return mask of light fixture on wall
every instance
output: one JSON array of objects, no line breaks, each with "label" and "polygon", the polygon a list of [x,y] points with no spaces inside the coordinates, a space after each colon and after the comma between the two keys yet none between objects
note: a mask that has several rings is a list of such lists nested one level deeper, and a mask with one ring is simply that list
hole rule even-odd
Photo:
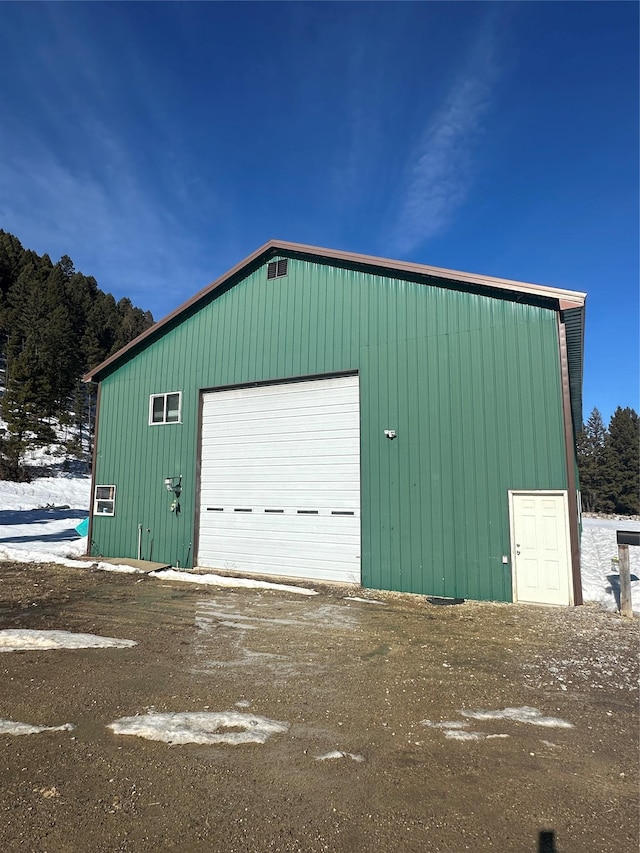
[{"label": "light fixture on wall", "polygon": [[177,516],[180,512],[180,506],[179,499],[181,492],[182,474],[177,477],[164,477],[164,483],[167,491],[173,494],[174,498],[170,506],[170,511]]},{"label": "light fixture on wall", "polygon": [[181,488],[182,474],[177,477],[165,477],[164,482],[167,491],[171,492],[178,498],[181,492]]}]

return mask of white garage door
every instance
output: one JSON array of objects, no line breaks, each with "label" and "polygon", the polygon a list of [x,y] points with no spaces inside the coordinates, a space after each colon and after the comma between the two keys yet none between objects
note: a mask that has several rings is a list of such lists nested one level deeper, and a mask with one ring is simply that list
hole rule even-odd
[{"label": "white garage door", "polygon": [[198,565],[263,575],[276,575],[333,581],[360,582],[360,507],[359,388],[357,375],[249,388],[207,392],[203,397],[200,519]]}]

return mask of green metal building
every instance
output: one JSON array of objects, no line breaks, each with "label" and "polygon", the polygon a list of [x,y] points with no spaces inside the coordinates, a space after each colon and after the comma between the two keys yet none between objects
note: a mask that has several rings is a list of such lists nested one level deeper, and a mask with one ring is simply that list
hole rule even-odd
[{"label": "green metal building", "polygon": [[272,240],[84,377],[99,384],[90,545],[91,555],[160,561],[186,568],[197,566],[244,574],[359,583],[364,587],[459,598],[558,604],[580,604],[579,507],[575,460],[575,429],[580,426],[585,294],[565,290]]}]

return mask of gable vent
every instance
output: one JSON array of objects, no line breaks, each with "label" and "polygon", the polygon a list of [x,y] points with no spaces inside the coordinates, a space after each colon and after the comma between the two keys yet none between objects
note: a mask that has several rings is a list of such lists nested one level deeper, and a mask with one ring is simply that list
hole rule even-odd
[{"label": "gable vent", "polygon": [[287,275],[288,267],[288,259],[284,258],[276,261],[269,262],[267,268],[267,279],[269,280],[280,277],[283,277]]}]

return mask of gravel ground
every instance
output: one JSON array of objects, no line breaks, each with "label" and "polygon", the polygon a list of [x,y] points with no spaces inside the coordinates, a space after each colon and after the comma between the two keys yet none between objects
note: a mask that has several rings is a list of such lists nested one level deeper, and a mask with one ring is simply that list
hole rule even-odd
[{"label": "gravel ground", "polygon": [[[313,599],[282,592],[191,587],[136,575],[120,575],[46,565],[0,563],[0,629],[56,629],[136,640],[134,648],[23,651],[1,653],[0,719],[44,726],[75,725],[73,730],[1,736],[0,850],[12,851],[133,851],[210,851],[223,853],[405,851],[535,851],[636,853],[638,849],[638,623],[590,606],[571,610],[474,603],[438,607],[421,597],[325,587]],[[261,743],[170,744],[112,732],[107,726],[120,718],[152,713],[211,712],[228,714],[217,733],[242,741],[244,715],[283,723]],[[374,598],[381,603],[348,600],[348,595]],[[477,711],[495,712],[519,709],[478,719]]]}]

